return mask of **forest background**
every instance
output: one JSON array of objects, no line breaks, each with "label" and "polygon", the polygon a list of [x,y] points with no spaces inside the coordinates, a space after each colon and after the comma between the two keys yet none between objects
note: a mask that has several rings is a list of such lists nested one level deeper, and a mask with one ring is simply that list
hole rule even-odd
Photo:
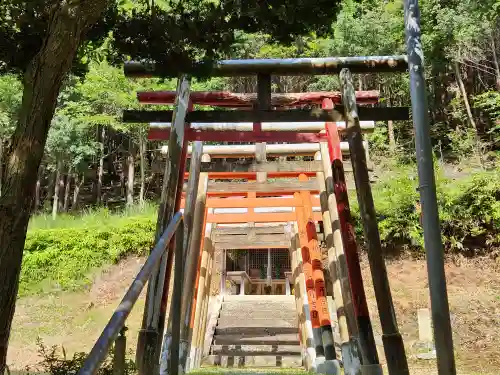
[{"label": "forest background", "polygon": [[[133,254],[142,256],[150,249],[165,160],[160,151],[161,143],[148,141],[146,124],[126,124],[121,121],[122,110],[139,108],[135,92],[142,90],[175,90],[176,80],[131,80],[124,77],[122,69],[111,56],[111,42],[109,37],[101,47],[84,49],[78,56],[88,72],[75,70],[64,79],[40,168],[32,177],[36,182],[31,219],[25,244],[19,290],[19,297],[38,295],[42,292],[79,289],[90,282],[90,271]],[[500,39],[500,0],[420,0],[430,122],[435,159],[439,205],[445,251],[452,257],[486,257],[488,264],[500,264]],[[402,0],[342,0],[336,20],[325,30],[296,37],[285,44],[276,42],[276,35],[238,31],[235,38],[220,57],[229,58],[277,58],[406,54]],[[411,121],[379,122],[370,138],[371,156],[375,165],[373,190],[384,249],[389,253],[423,255],[423,238],[419,220],[414,135]],[[23,93],[23,84],[18,69],[6,69],[0,64],[0,197],[6,201],[5,172],[14,130],[19,122]],[[358,90],[380,90],[380,106],[410,106],[408,74],[357,74],[355,80]],[[273,77],[273,92],[338,91],[339,83],[335,76]],[[194,91],[222,90],[237,92],[256,92],[256,81],[248,78],[215,78],[193,82]],[[357,216],[356,197],[351,195],[353,210]],[[121,6],[132,6],[133,1],[123,1]],[[362,231],[358,225],[359,242],[362,243]]]},{"label": "forest background", "polygon": [[[446,249],[470,255],[487,252],[496,254],[500,243],[500,179],[498,171],[500,152],[500,45],[499,1],[453,1],[425,0],[421,2],[423,41],[433,146],[435,153]],[[131,80],[124,77],[122,68],[107,60],[109,42],[85,56],[89,71],[81,76],[72,75],[65,80],[50,129],[42,164],[39,168],[32,210],[35,215],[31,227],[53,228],[70,219],[55,220],[59,214],[84,215],[100,207],[106,207],[107,213],[127,211],[136,205],[142,207],[159,199],[164,160],[160,143],[147,140],[147,124],[126,124],[121,121],[122,110],[138,108],[135,92],[142,90],[175,90],[176,80]],[[300,36],[286,45],[275,42],[268,34],[239,32],[226,54],[227,58],[275,58],[405,54],[402,0],[343,0],[336,20],[326,34]],[[383,240],[387,249],[422,249],[422,234],[415,207],[417,197],[413,127],[410,121],[377,123],[375,132],[370,136],[371,152],[376,165],[375,175],[384,176],[374,188]],[[409,83],[407,74],[359,74],[354,77],[359,90],[380,90],[380,106],[409,106]],[[22,84],[15,74],[0,75],[0,156],[7,146],[15,126],[22,97]],[[273,91],[280,92],[335,91],[340,87],[336,76],[273,77]],[[250,78],[214,78],[194,82],[193,91],[223,90],[237,92],[256,92],[256,81]]]}]

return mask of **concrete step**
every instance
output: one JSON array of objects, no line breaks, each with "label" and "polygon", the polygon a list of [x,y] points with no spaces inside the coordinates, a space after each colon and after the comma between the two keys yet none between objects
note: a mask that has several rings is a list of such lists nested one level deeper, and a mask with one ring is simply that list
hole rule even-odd
[{"label": "concrete step", "polygon": [[269,302],[288,302],[295,303],[295,297],[292,295],[288,296],[284,295],[242,295],[244,296],[238,295],[225,295],[223,301],[224,303],[229,302]]},{"label": "concrete step", "polygon": [[240,311],[243,310],[247,311],[262,310],[270,311],[283,309],[289,311],[287,310],[295,311],[296,307],[296,303],[280,302],[253,302],[249,303],[233,302],[224,302],[222,305],[222,310],[236,310]]},{"label": "concrete step", "polygon": [[221,355],[226,356],[263,356],[270,355],[268,356],[279,355],[283,356],[290,355],[301,355],[301,347],[298,345],[213,345],[211,349],[211,354]]},{"label": "concrete step", "polygon": [[293,318],[297,319],[295,307],[293,309],[285,308],[281,307],[273,310],[268,308],[264,309],[256,309],[255,307],[251,309],[226,309],[222,308],[220,312],[220,317],[228,317],[243,316],[250,318],[268,318],[266,319],[283,317],[288,318]]},{"label": "concrete step", "polygon": [[202,366],[220,366],[226,368],[248,367],[261,368],[273,367],[294,368],[303,368],[301,356],[244,356],[240,357],[215,355],[210,355],[203,358],[202,362]]},{"label": "concrete step", "polygon": [[267,318],[250,318],[244,314],[239,314],[235,316],[228,316],[220,317],[218,321],[217,328],[243,327],[248,328],[252,327],[273,328],[283,327],[284,328],[297,328],[298,326],[297,318],[295,316],[291,317],[282,318],[271,316]]},{"label": "concrete step", "polygon": [[273,336],[283,334],[298,334],[298,327],[264,327],[260,326],[254,327],[245,326],[223,327],[216,327],[215,332],[216,336],[228,335],[243,334],[247,336]]},{"label": "concrete step", "polygon": [[223,335],[215,336],[214,341],[215,345],[300,345],[300,341],[299,337],[298,333],[287,334],[267,335],[250,335],[242,333],[238,334],[230,335]]}]

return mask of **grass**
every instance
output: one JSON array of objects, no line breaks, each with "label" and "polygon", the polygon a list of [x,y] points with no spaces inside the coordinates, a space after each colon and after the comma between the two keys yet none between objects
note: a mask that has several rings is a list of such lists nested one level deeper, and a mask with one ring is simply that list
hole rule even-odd
[{"label": "grass", "polygon": [[113,227],[119,226],[122,223],[130,218],[147,218],[154,220],[157,214],[157,205],[149,202],[142,207],[136,205],[129,207],[122,211],[112,211],[106,208],[87,208],[77,215],[65,214],[59,214],[54,221],[51,214],[37,214],[31,218],[28,229],[28,233],[36,230],[51,229],[78,228]]},{"label": "grass", "polygon": [[19,295],[23,296],[63,290],[77,290],[89,285],[91,272],[106,265],[116,263],[125,257],[131,255],[143,255],[147,253],[153,244],[153,239],[155,227],[155,207],[151,203],[142,208],[133,207],[122,212],[112,212],[104,208],[87,211],[78,216],[62,215],[54,220],[45,215],[37,215],[31,221],[26,240],[20,282]]}]

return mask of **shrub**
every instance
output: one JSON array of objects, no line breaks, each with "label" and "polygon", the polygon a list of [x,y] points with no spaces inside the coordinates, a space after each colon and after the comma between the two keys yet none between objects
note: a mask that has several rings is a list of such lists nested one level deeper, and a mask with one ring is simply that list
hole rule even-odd
[{"label": "shrub", "polygon": [[[473,255],[497,250],[500,246],[500,174],[497,170],[489,172],[476,172],[468,178],[456,181],[441,177],[438,172],[437,185],[437,190],[443,242],[446,252],[460,252],[465,255]],[[423,232],[420,223],[420,215],[416,207],[419,200],[419,195],[416,189],[418,185],[417,180],[410,178],[411,170],[403,169],[373,185],[372,189],[378,218],[379,229],[383,247],[388,251],[411,249],[420,251],[424,250]],[[356,197],[353,193],[350,199],[358,236],[361,244],[363,234]]]},{"label": "shrub", "polygon": [[447,250],[463,251],[468,255],[480,253],[500,247],[500,173],[494,172],[484,172],[473,175],[467,179],[456,182],[448,182],[440,195],[440,213],[444,243]]},{"label": "shrub", "polygon": [[[42,360],[35,369],[26,368],[26,374],[29,375],[41,372],[48,375],[76,375],[82,367],[87,356],[87,354],[82,352],[75,353],[72,358],[68,358],[63,346],[61,349],[62,355],[59,354],[57,346],[47,347],[43,344],[42,340],[37,338],[38,352],[42,359]],[[113,350],[110,350],[107,355],[104,361],[100,366],[96,373],[98,375],[110,375],[114,374],[113,367]],[[125,360],[124,375],[132,375],[137,373],[135,363],[130,360]]]},{"label": "shrub", "polygon": [[127,255],[143,255],[151,248],[155,226],[150,217],[140,217],[116,218],[110,217],[108,225],[70,228],[48,229],[37,229],[29,231],[26,239],[20,283],[20,295],[43,291],[47,288],[52,289],[75,289],[89,282],[88,274],[92,269],[100,267],[108,263],[115,263]]}]

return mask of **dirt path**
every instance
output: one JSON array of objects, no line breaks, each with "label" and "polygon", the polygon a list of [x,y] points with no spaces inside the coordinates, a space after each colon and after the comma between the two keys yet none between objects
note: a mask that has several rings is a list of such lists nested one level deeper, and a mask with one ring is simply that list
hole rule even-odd
[{"label": "dirt path", "polygon": [[[40,297],[23,298],[18,301],[9,350],[8,361],[12,369],[22,369],[36,364],[40,359],[37,353],[37,337],[41,338],[46,346],[63,345],[68,356],[77,351],[88,351],[96,340],[142,263],[143,259],[129,258],[119,265],[110,267],[107,271],[99,274],[87,291],[75,293],[62,293]],[[457,361],[460,375],[497,375],[500,367],[500,272],[487,262],[476,263],[465,263],[459,266],[449,263],[446,267]],[[429,302],[425,261],[389,261],[388,270],[398,321],[409,355],[413,375],[437,375],[433,361],[424,361],[414,358],[419,349],[415,344],[418,338],[417,310],[428,306]],[[137,334],[142,318],[145,292],[128,319],[129,332],[127,341],[129,350],[135,349]],[[367,262],[363,262],[363,275],[369,299],[369,305],[376,336],[380,337],[380,326]],[[380,345],[380,356],[383,361],[383,349]]]}]

